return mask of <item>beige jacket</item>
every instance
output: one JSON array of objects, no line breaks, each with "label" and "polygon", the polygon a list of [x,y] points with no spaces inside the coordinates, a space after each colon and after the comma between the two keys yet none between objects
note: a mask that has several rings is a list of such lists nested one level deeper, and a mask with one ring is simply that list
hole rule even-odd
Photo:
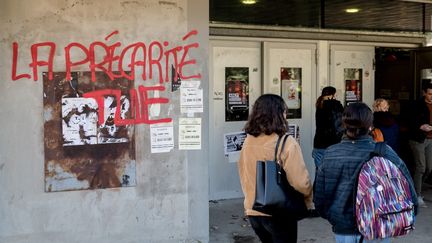
[{"label": "beige jacket", "polygon": [[[244,203],[245,215],[261,216],[267,215],[253,210],[252,207],[255,197],[256,177],[256,162],[259,160],[273,160],[276,143],[278,138],[277,134],[267,135],[261,135],[257,137],[248,134],[243,145],[238,163],[241,186],[245,197]],[[283,161],[284,169],[286,173],[289,184],[305,196],[305,202],[308,208],[312,208],[312,187],[308,172],[305,165],[300,147],[296,140],[290,136],[287,140],[281,156]]]}]

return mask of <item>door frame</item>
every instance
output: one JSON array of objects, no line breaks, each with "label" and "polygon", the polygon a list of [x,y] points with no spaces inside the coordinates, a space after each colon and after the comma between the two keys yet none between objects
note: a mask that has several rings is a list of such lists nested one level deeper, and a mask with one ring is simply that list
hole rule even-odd
[{"label": "door frame", "polygon": [[[331,52],[338,51],[349,51],[356,50],[360,51],[364,50],[366,51],[371,48],[382,47],[405,48],[418,48],[418,44],[389,43],[377,42],[359,42],[337,41],[328,41],[328,74],[329,82],[321,84],[321,88],[327,85],[332,85],[333,87],[335,83],[334,76],[335,76],[333,66],[335,64],[334,59],[333,61],[334,56]],[[375,91],[375,73],[374,75],[375,69],[375,49],[374,51],[373,62],[373,66],[370,74],[374,78],[372,86],[373,91]],[[368,105],[372,105],[373,101],[376,97],[375,96],[375,92],[373,92],[371,97],[369,101],[365,101],[363,98],[363,102],[367,103]]]},{"label": "door frame", "polygon": [[[215,65],[214,48],[242,48],[246,47],[258,49],[259,57],[258,63],[259,75],[254,80],[258,79],[259,84],[255,85],[250,82],[253,75],[250,70],[249,77],[249,111],[255,101],[251,94],[253,86],[258,86],[259,88],[257,98],[262,92],[262,80],[261,59],[262,61],[261,44],[259,41],[239,39],[233,40],[210,39],[209,46],[209,96],[209,121],[211,121],[209,135],[209,148],[216,148],[219,152],[222,146],[223,149],[223,139],[217,140],[216,139],[221,136],[220,131],[215,129],[226,130],[227,124],[220,124],[216,127],[215,122],[227,123],[224,119],[220,119],[226,114],[215,114],[216,105],[220,106],[221,101],[225,100],[225,88],[222,90],[216,90],[215,85],[219,80],[214,80],[215,74],[213,68]],[[210,200],[237,198],[242,196],[241,186],[239,180],[234,181],[233,178],[234,174],[238,176],[237,168],[237,164],[232,162],[238,159],[239,154],[235,154],[226,156],[223,154],[214,154],[216,149],[209,149],[209,196]],[[240,123],[244,123],[247,121],[232,121],[232,127],[238,127]],[[220,169],[227,169],[226,173],[222,175],[214,175],[214,173],[221,173]],[[229,184],[231,188],[227,188],[221,191],[222,184]],[[233,132],[240,132],[241,130],[235,128]],[[220,178],[221,183],[214,182]],[[216,164],[218,163],[225,163],[223,164]],[[241,65],[236,66],[240,67]]]},{"label": "door frame", "polygon": [[[270,73],[271,69],[270,58],[270,49],[310,51],[310,74],[310,80],[304,79],[306,73],[302,73],[302,98],[301,102],[302,104],[301,108],[302,116],[301,118],[293,118],[288,119],[289,123],[293,123],[299,125],[300,131],[300,145],[303,144],[302,149],[303,156],[312,178],[314,178],[314,168],[315,168],[311,154],[312,154],[313,144],[314,130],[309,129],[314,126],[313,122],[314,114],[313,104],[315,103],[317,76],[317,66],[318,44],[317,42],[304,42],[298,41],[284,42],[268,41],[264,40],[263,43],[263,91],[266,93],[272,93],[281,95],[281,85],[282,80],[278,80],[277,91],[272,84],[273,80]],[[310,87],[310,90],[303,88],[305,87]],[[299,62],[295,61],[288,60],[288,62]]]}]

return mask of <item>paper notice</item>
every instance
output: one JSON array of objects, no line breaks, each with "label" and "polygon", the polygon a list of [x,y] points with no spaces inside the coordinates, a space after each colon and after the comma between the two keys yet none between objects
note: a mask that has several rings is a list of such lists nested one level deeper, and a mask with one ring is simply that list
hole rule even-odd
[{"label": "paper notice", "polygon": [[161,153],[170,152],[174,147],[173,124],[172,122],[170,123],[154,124],[150,125],[151,145],[151,153]]},{"label": "paper notice", "polygon": [[181,113],[202,113],[203,111],[203,90],[199,89],[200,81],[182,81],[182,83],[180,87],[180,105]]},{"label": "paper notice", "polygon": [[179,150],[200,150],[201,148],[201,118],[180,118],[179,121]]}]

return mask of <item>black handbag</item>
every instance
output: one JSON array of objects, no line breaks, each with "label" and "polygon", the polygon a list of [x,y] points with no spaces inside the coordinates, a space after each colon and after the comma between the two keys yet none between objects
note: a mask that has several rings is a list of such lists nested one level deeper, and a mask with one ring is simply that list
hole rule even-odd
[{"label": "black handbag", "polygon": [[282,137],[279,137],[276,144],[274,160],[261,161],[257,161],[256,170],[256,194],[254,203],[252,208],[257,211],[274,216],[284,216],[293,217],[299,220],[307,217],[308,211],[304,201],[304,197],[303,194],[297,191],[288,183],[285,172],[282,166],[280,158],[286,141],[289,135],[284,135],[283,142],[280,151],[278,161],[277,154],[279,145]]}]

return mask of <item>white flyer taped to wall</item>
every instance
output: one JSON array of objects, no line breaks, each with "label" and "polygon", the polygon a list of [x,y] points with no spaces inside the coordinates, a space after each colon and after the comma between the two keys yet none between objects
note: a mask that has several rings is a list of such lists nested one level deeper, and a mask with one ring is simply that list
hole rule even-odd
[{"label": "white flyer taped to wall", "polygon": [[224,134],[224,151],[225,155],[228,155],[234,153],[239,153],[242,148],[242,146],[246,137],[246,133],[244,132],[236,132],[234,133],[230,133]]},{"label": "white flyer taped to wall", "polygon": [[150,125],[151,147],[151,153],[161,153],[170,152],[174,147],[174,140],[173,123],[171,122],[169,123],[156,124],[152,124]]},{"label": "white flyer taped to wall", "polygon": [[179,118],[179,150],[200,150],[201,148],[201,118]]},{"label": "white flyer taped to wall", "polygon": [[203,90],[199,89],[200,83],[200,81],[182,81],[182,83],[180,87],[180,105],[181,113],[202,113],[203,111]]}]

